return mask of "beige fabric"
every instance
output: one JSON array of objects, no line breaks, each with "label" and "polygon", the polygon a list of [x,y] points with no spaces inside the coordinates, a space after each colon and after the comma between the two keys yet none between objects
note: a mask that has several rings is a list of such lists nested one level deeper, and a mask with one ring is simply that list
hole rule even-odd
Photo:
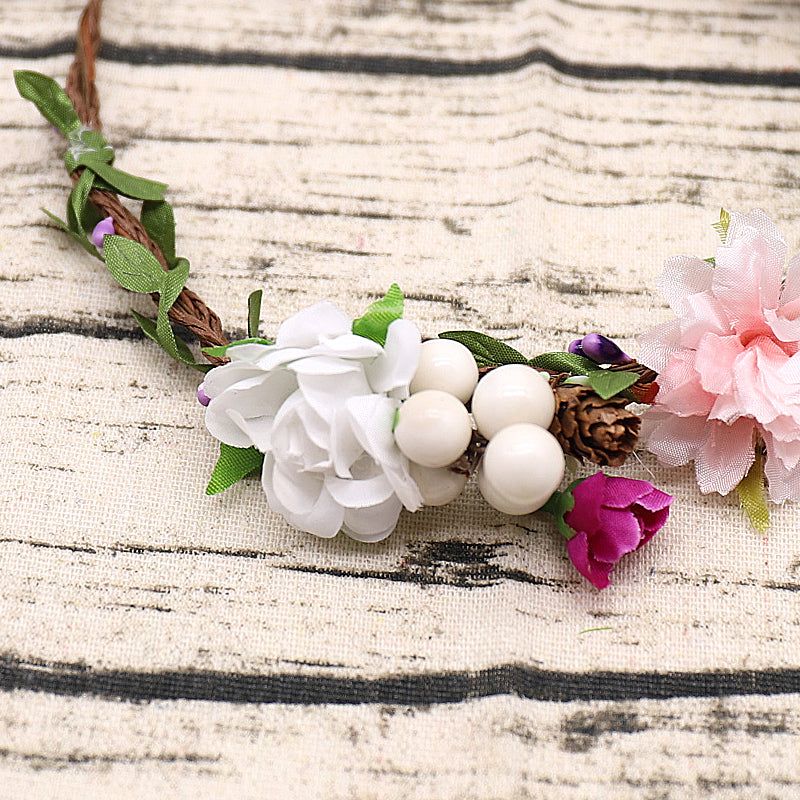
[{"label": "beige fabric", "polygon": [[[262,287],[264,332],[298,309],[328,297],[354,315],[396,280],[407,295],[406,315],[430,335],[453,327],[483,330],[530,354],[562,348],[580,333],[601,330],[635,353],[635,334],[670,315],[653,288],[665,257],[681,252],[712,255],[718,209],[763,208],[780,223],[793,252],[800,248],[797,157],[800,88],[717,84],[700,74],[680,79],[579,77],[540,63],[446,77],[242,64],[266,55],[390,56],[476,64],[544,48],[572,64],[784,71],[800,71],[800,4],[731,2],[382,2],[293,3],[232,0],[123,3],[107,0],[102,30],[113,49],[97,68],[104,126],[122,169],[168,182],[178,221],[179,252],[193,263],[190,284],[220,315],[230,332],[243,333],[248,292]],[[751,532],[732,498],[701,497],[690,469],[666,470],[645,453],[619,473],[650,480],[677,497],[670,523],[644,551],[620,565],[611,588],[600,594],[575,573],[549,521],[503,517],[483,504],[473,486],[453,505],[405,516],[389,541],[368,547],[341,537],[327,542],[293,531],[267,509],[258,484],[250,481],[212,499],[203,494],[216,453],[194,397],[198,377],[137,336],[129,308],[152,313],[43,217],[40,206],[61,214],[68,189],[58,138],[14,89],[14,68],[38,69],[63,80],[70,56],[33,54],[72,36],[81,4],[72,0],[6,0],[0,12],[0,163],[5,197],[0,206],[0,475],[0,653],[23,675],[113,671],[126,674],[217,672],[263,679],[285,675],[377,680],[514,666],[592,675],[800,668],[800,509],[776,509],[770,536]],[[454,703],[307,704],[115,698],[113,693],[13,688],[12,671],[0,699],[0,797],[429,798],[790,797],[800,781],[798,694],[691,699],[679,688],[672,699],[551,702],[509,694]],[[239,53],[234,65],[134,63],[160,47]]]}]

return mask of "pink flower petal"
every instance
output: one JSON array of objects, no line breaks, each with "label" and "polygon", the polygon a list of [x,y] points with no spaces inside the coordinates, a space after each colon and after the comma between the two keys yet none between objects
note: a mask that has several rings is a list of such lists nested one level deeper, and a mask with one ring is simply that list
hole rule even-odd
[{"label": "pink flower petal", "polygon": [[589,554],[588,541],[585,533],[579,533],[567,541],[567,552],[576,569],[598,589],[603,589],[610,585],[609,575],[613,570],[614,564],[599,562]]},{"label": "pink flower petal", "polygon": [[754,420],[747,418],[741,418],[731,426],[709,421],[707,435],[695,458],[695,468],[697,480],[701,493],[717,492],[724,495],[731,491],[747,473],[754,460],[753,432],[755,425]]},{"label": "pink flower petal", "polygon": [[581,532],[589,532],[599,529],[599,511],[605,495],[606,476],[601,472],[597,472],[588,478],[582,481],[573,489],[572,494],[575,500],[575,506],[563,516],[566,522],[574,530]]},{"label": "pink flower petal", "polygon": [[744,349],[738,336],[718,336],[709,333],[704,336],[699,343],[695,356],[695,366],[702,388],[707,392],[718,395],[731,392],[733,385],[733,366],[738,356],[742,353]]},{"label": "pink flower petal", "polygon": [[685,299],[690,296],[710,289],[714,275],[714,268],[707,262],[696,257],[688,256],[677,256],[668,259],[665,263],[664,271],[658,282],[658,290],[667,301],[677,316],[683,316],[686,312]]},{"label": "pink flower petal", "polygon": [[[682,418],[674,416],[668,416],[654,428],[647,438],[647,446],[650,451],[655,454],[662,463],[674,466],[683,465],[695,458],[707,436],[708,421],[701,417],[690,417]],[[643,418],[647,419],[650,413],[660,413],[656,410],[655,412],[646,411]]]},{"label": "pink flower petal", "polygon": [[636,502],[641,503],[655,490],[651,482],[620,477],[606,476],[606,487],[603,505],[608,508],[619,509],[628,508]]},{"label": "pink flower petal", "polygon": [[633,551],[638,547],[642,534],[642,529],[638,520],[632,511],[626,510],[611,509],[603,507],[599,511],[600,530],[593,535],[589,533],[588,540],[591,551],[597,559],[603,562],[615,563],[624,555]]}]

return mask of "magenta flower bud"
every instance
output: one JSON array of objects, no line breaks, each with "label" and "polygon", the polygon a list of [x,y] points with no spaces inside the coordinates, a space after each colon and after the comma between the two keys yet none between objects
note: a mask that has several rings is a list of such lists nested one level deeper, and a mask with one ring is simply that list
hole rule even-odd
[{"label": "magenta flower bud", "polygon": [[571,342],[568,348],[569,353],[583,356],[584,354],[581,344],[583,340],[577,339]]},{"label": "magenta flower bud", "polygon": [[573,508],[564,514],[563,520],[574,533],[568,538],[567,547],[569,557],[578,571],[600,590],[610,584],[609,576],[621,557],[638,549],[648,542],[665,523],[668,517],[672,496],[657,489],[649,482],[619,477],[606,476],[600,471],[581,481],[570,490],[575,502]]},{"label": "magenta flower bud", "polygon": [[202,384],[198,387],[197,394],[197,398],[199,403],[204,406],[208,406],[210,402],[211,398],[208,397],[205,392]]},{"label": "magenta flower bud", "polygon": [[91,235],[91,241],[99,251],[103,246],[103,240],[105,235],[114,235],[115,233],[113,217],[109,216],[100,221],[95,227]]},{"label": "magenta flower bud", "polygon": [[620,364],[630,362],[632,359],[623,352],[619,346],[610,339],[600,334],[594,333],[584,336],[580,343],[582,354],[599,364]]}]

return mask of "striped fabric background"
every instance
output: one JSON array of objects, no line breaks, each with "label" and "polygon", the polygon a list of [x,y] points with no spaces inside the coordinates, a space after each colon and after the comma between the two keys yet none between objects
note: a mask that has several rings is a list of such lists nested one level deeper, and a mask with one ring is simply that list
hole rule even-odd
[{"label": "striped fabric background", "polygon": [[[619,473],[651,480],[677,497],[670,523],[647,548],[618,567],[613,586],[600,594],[576,574],[548,520],[504,517],[483,504],[473,486],[452,506],[404,516],[394,536],[377,545],[318,540],[290,529],[267,509],[257,482],[245,482],[212,499],[203,494],[216,454],[194,397],[197,374],[178,367],[139,334],[128,309],[152,313],[49,222],[39,207],[62,213],[70,182],[61,165],[62,142],[13,88],[12,69],[35,69],[65,79],[80,0],[5,0],[0,7],[0,594],[0,797],[7,798],[475,798],[787,798],[800,796],[800,509],[778,509],[769,536],[752,533],[732,499],[700,496],[690,469],[664,469],[645,453]],[[635,334],[670,317],[654,286],[665,257],[679,253],[714,254],[717,211],[762,208],[779,222],[794,253],[800,248],[800,3],[777,0],[215,0],[106,0],[98,78],[103,122],[121,168],[169,183],[178,221],[179,252],[192,262],[190,285],[219,313],[232,336],[244,333],[248,292],[263,288],[262,330],[270,334],[289,313],[328,297],[355,316],[395,280],[405,289],[407,315],[428,335],[456,327],[485,331],[530,354],[560,348],[585,331],[602,330],[635,354]]]}]

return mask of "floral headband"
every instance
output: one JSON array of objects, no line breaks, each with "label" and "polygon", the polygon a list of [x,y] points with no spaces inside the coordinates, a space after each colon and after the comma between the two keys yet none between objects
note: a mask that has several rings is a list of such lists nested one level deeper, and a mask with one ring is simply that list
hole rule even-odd
[{"label": "floral headband", "polygon": [[[76,57],[64,91],[50,78],[28,70],[14,73],[18,89],[68,141],[64,161],[73,182],[65,220],[44,212],[93,256],[100,258],[123,288],[151,295],[158,306],[155,321],[133,312],[144,333],[178,361],[205,374],[197,392],[209,433],[220,442],[220,454],[206,491],[214,495],[249,475],[259,475],[269,507],[295,528],[325,538],[342,532],[362,542],[379,542],[393,531],[401,512],[453,502],[474,474],[481,496],[500,513],[518,516],[540,511],[552,514],[574,566],[601,590],[621,557],[640,548],[665,524],[673,498],[647,482],[598,472],[562,487],[568,457],[603,467],[621,467],[642,437],[661,462],[676,466],[694,462],[699,491],[726,494],[735,488],[752,524],[762,532],[770,524],[765,491],[775,503],[800,496],[800,256],[785,264],[787,246],[774,224],[759,210],[746,215],[722,213],[716,226],[722,241],[714,258],[677,257],[668,260],[659,288],[678,317],[640,336],[641,364],[603,335],[592,333],[572,342],[566,350],[527,357],[504,342],[475,331],[448,331],[424,340],[415,324],[403,318],[403,296],[397,284],[355,320],[325,300],[285,320],[272,340],[259,335],[261,290],[248,298],[248,338],[230,343],[217,316],[186,286],[190,263],[176,255],[174,214],[164,195],[165,185],[128,174],[113,166],[114,151],[101,134],[93,65],[99,46],[99,0],[90,0],[81,19]],[[196,336],[206,362],[200,363],[172,324]],[[142,202],[138,218],[118,197]]]}]

